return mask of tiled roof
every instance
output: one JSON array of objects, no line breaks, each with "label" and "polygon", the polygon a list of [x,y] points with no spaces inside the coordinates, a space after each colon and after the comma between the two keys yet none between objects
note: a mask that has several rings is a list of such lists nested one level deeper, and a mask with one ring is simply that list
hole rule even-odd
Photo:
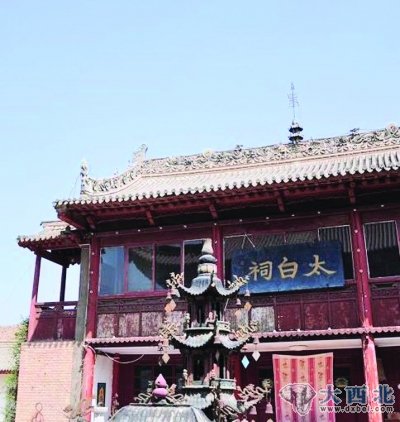
[{"label": "tiled roof", "polygon": [[[400,326],[388,326],[386,327],[367,327],[369,328],[360,327],[336,329],[314,330],[279,331],[274,331],[262,332],[255,336],[267,340],[270,339],[290,338],[309,337],[321,337],[328,336],[332,337],[339,336],[350,336],[366,334],[391,334],[400,333]],[[124,337],[102,338],[97,338],[87,339],[86,342],[90,344],[118,344],[141,343],[158,343],[163,339],[159,336],[154,336],[142,337],[139,336],[135,337]]]},{"label": "tiled roof", "polygon": [[219,335],[218,339],[224,347],[230,350],[239,349],[250,339],[250,336],[243,338],[233,340],[228,337],[230,336],[224,335]]},{"label": "tiled roof", "polygon": [[390,326],[386,327],[370,327],[366,328],[362,327],[337,329],[315,330],[280,331],[264,332],[259,335],[260,338],[265,339],[275,339],[293,337],[310,337],[333,336],[343,336],[367,334],[381,334],[400,333],[400,326]]},{"label": "tiled roof", "polygon": [[137,336],[133,337],[124,337],[102,338],[95,338],[87,339],[85,343],[92,344],[118,344],[141,343],[157,343],[161,340],[161,336]]},{"label": "tiled roof", "polygon": [[204,392],[200,393],[193,393],[189,395],[185,395],[186,401],[186,403],[193,407],[193,408],[200,409],[205,409],[209,407],[212,403],[214,399],[214,397],[212,393],[207,393]]},{"label": "tiled roof", "polygon": [[12,347],[15,341],[15,334],[18,329],[17,325],[13,326],[6,326],[0,327],[0,373],[9,372],[12,368]]},{"label": "tiled roof", "polygon": [[[187,287],[182,284],[177,286],[180,289],[186,293],[193,296],[198,296],[204,294],[208,290],[210,286],[214,287],[220,295],[226,297],[231,296],[235,293],[241,288],[240,284],[233,285],[232,288],[228,289],[224,287],[221,281],[217,278],[212,279],[210,278],[198,276],[192,280],[192,283],[190,287]],[[213,281],[213,284],[210,283]]]},{"label": "tiled roof", "polygon": [[42,229],[41,231],[34,235],[23,235],[18,237],[18,242],[22,243],[34,241],[48,240],[58,238],[62,232],[66,230],[69,225],[63,221],[57,220],[55,221],[47,221],[41,223]]},{"label": "tiled roof", "polygon": [[82,181],[80,198],[55,201],[56,208],[65,205],[131,201],[175,195],[216,191],[259,185],[271,185],[341,176],[393,170],[398,170],[400,166],[400,129],[396,126],[392,125],[382,130],[325,139],[302,141],[297,144],[287,144],[219,152],[208,152],[201,154],[169,158],[144,160],[145,148],[139,151],[132,167],[120,175],[107,179],[94,179],[89,177],[87,165],[83,164],[81,171]]},{"label": "tiled roof", "polygon": [[14,325],[10,326],[0,326],[0,342],[14,342],[15,340],[15,334],[19,327],[18,325]]},{"label": "tiled roof", "polygon": [[178,343],[184,346],[186,346],[192,348],[198,348],[202,347],[208,343],[213,337],[214,336],[214,332],[210,332],[208,333],[195,336],[190,336],[186,338],[181,338],[177,336],[174,336],[173,339]]},{"label": "tiled roof", "polygon": [[164,420],[169,421],[202,422],[211,422],[209,418],[198,408],[190,406],[180,406],[163,404],[162,407],[136,404],[134,405],[130,404],[119,409],[109,421],[116,422],[136,421],[138,422]]}]

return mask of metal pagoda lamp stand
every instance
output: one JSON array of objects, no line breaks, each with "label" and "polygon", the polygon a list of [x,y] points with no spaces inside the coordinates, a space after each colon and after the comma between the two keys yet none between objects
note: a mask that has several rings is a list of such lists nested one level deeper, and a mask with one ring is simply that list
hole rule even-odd
[{"label": "metal pagoda lamp stand", "polygon": [[[258,329],[258,322],[253,321],[248,325],[242,325],[235,333],[231,328],[229,322],[225,320],[225,311],[228,299],[237,297],[241,287],[247,284],[247,279],[237,277],[225,286],[217,276],[217,267],[210,239],[205,239],[198,267],[198,275],[192,281],[190,286],[185,286],[182,274],[172,274],[167,283],[169,289],[166,300],[166,317],[160,329],[162,341],[160,347],[163,363],[167,364],[169,360],[168,350],[172,346],[179,349],[184,361],[183,381],[178,391],[173,385],[170,389],[161,374],[146,393],[141,393],[135,400],[138,406],[152,404],[169,406],[188,406],[199,411],[210,420],[218,422],[245,421],[257,414],[256,405],[266,398],[266,413],[273,413],[270,397],[272,382],[265,380],[262,386],[247,385],[244,389],[237,385],[229,370],[228,360],[231,354],[239,351],[246,343],[255,340],[254,335]],[[184,319],[183,334],[179,334],[179,325],[168,320],[168,316],[176,307],[173,296],[186,298],[188,311]],[[118,421],[118,411],[113,420]],[[245,296],[250,296],[247,289]],[[246,305],[251,307],[247,299]],[[237,304],[241,301],[237,298]]]}]

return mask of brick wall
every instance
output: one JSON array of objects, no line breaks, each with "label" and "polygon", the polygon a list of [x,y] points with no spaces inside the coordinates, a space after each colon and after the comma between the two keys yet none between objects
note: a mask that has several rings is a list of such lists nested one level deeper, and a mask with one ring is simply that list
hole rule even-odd
[{"label": "brick wall", "polygon": [[16,422],[29,422],[40,410],[39,420],[54,422],[65,421],[66,419],[63,415],[63,409],[71,403],[71,387],[78,376],[76,361],[81,358],[79,346],[75,342],[59,341],[53,342],[38,342],[26,343],[22,346],[18,392]]}]

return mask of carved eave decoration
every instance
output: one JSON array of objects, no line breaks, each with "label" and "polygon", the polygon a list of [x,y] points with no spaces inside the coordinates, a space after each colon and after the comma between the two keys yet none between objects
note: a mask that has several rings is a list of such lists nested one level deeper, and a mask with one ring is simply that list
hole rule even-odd
[{"label": "carved eave decoration", "polygon": [[211,294],[214,290],[220,295],[224,297],[231,297],[238,293],[241,287],[247,284],[248,280],[246,278],[234,276],[234,280],[232,282],[226,281],[227,287],[223,285],[222,281],[212,275],[209,279],[205,278],[197,278],[192,281],[192,285],[189,287],[184,286],[184,274],[179,274],[171,273],[170,278],[166,282],[168,287],[174,290],[175,294],[181,291],[189,296],[198,296],[206,294],[209,290]]},{"label": "carved eave decoration", "polygon": [[109,193],[116,193],[121,190],[141,176],[158,175],[165,175],[173,173],[181,173],[238,167],[313,159],[323,157],[345,155],[361,152],[371,152],[399,146],[400,134],[399,128],[394,125],[390,125],[382,130],[323,139],[303,141],[295,145],[291,144],[282,144],[253,148],[214,152],[208,151],[201,154],[145,160],[143,152],[148,149],[143,145],[139,151],[140,159],[134,160],[133,166],[121,174],[110,178],[96,179],[89,177],[87,162],[83,163],[81,169],[81,190],[82,198]]}]

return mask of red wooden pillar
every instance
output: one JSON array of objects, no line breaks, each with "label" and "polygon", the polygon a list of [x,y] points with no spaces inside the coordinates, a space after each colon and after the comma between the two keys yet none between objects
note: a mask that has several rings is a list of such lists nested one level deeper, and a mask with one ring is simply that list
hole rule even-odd
[{"label": "red wooden pillar", "polygon": [[65,300],[66,279],[67,273],[67,265],[63,265],[62,268],[61,280],[60,287],[59,301],[62,302],[66,301]]},{"label": "red wooden pillar", "polygon": [[223,236],[222,227],[220,226],[216,223],[215,222],[213,227],[212,234],[212,239],[214,254],[217,260],[217,275],[222,281],[224,278],[224,271],[223,248]]},{"label": "red wooden pillar", "polygon": [[97,305],[99,282],[100,249],[98,240],[94,238],[91,245],[90,258],[89,284],[88,301],[87,313],[86,332],[86,338],[93,338],[95,335],[96,329]]},{"label": "red wooden pillar", "polygon": [[357,290],[359,314],[362,327],[369,327],[373,324],[372,317],[372,312],[371,295],[368,277],[368,264],[366,248],[363,233],[363,227],[361,217],[357,210],[353,210],[350,215],[351,238],[352,242],[355,278],[357,286]]},{"label": "red wooden pillar", "polygon": [[[95,337],[96,328],[97,306],[99,275],[100,253],[99,242],[95,237],[91,242],[90,251],[89,284],[86,327],[86,340]],[[88,404],[92,403],[93,394],[94,372],[95,361],[96,355],[94,349],[87,347],[85,351],[83,370],[83,399],[85,399]],[[86,420],[90,421],[90,414],[86,415]]]},{"label": "red wooden pillar", "polygon": [[[370,409],[374,409],[380,404],[373,400],[377,395],[373,393],[378,389],[379,383],[378,371],[374,338],[371,334],[365,334],[362,338],[362,346],[364,366],[364,371],[365,383],[368,389],[368,404],[370,407]],[[381,412],[368,412],[368,422],[382,422],[383,420]]]},{"label": "red wooden pillar", "polygon": [[[87,406],[92,405],[93,394],[94,374],[94,370],[96,355],[94,350],[90,347],[86,347],[85,352],[83,364],[83,373],[82,394]],[[91,421],[91,412],[85,416],[86,421]]]},{"label": "red wooden pillar", "polygon": [[34,274],[32,291],[31,300],[30,313],[28,331],[28,341],[31,341],[37,325],[37,312],[36,308],[40,276],[41,261],[41,257],[37,254],[36,255],[35,267]]},{"label": "red wooden pillar", "polygon": [[[363,327],[367,328],[373,325],[372,314],[372,303],[368,275],[368,261],[366,247],[363,234],[363,227],[361,217],[357,210],[353,210],[350,216],[350,220],[352,235],[352,241],[354,262],[355,278],[357,285],[357,289],[360,319]],[[375,343],[372,335],[365,333],[362,337],[362,346],[364,373],[365,384],[368,389],[368,404],[370,408],[374,408],[379,404],[373,400],[374,396],[373,391],[378,388],[379,382]],[[368,412],[368,418],[369,422],[381,422],[383,421],[381,412]]]},{"label": "red wooden pillar", "polygon": [[113,370],[112,391],[112,403],[118,397],[119,400],[119,382],[120,362],[120,358],[119,354],[114,356],[113,366]]},{"label": "red wooden pillar", "polygon": [[230,355],[231,363],[231,377],[236,380],[236,385],[241,385],[242,380],[241,373],[241,364],[240,359],[241,357],[239,353],[235,353],[235,354]]}]

